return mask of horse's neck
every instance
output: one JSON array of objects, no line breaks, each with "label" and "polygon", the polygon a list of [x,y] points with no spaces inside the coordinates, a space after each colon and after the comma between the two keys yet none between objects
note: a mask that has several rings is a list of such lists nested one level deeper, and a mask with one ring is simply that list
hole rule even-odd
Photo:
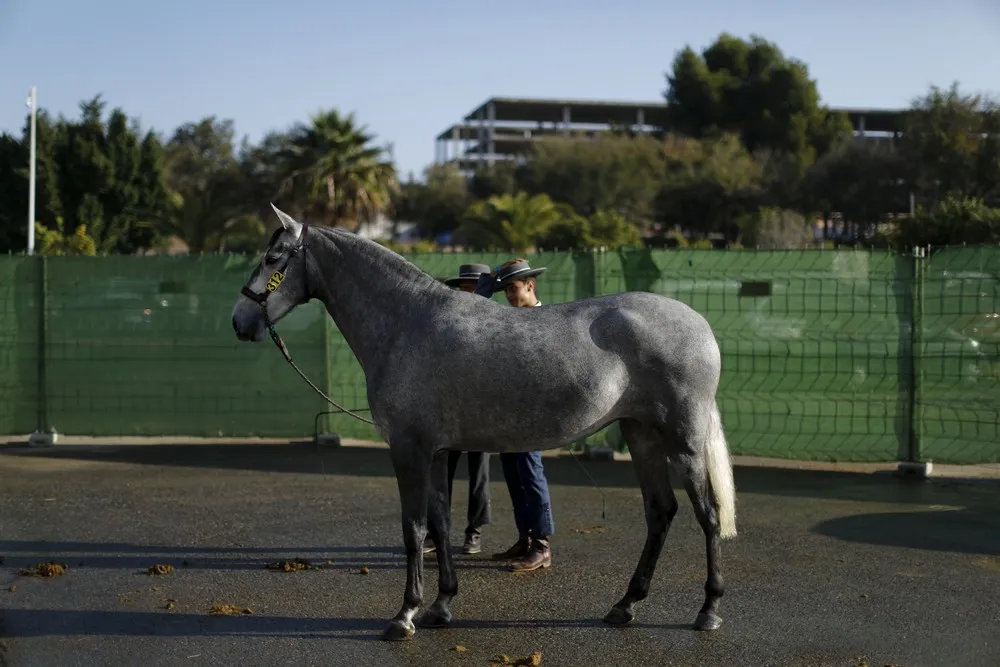
[{"label": "horse's neck", "polygon": [[314,288],[366,373],[371,372],[380,360],[379,351],[387,341],[410,334],[413,330],[409,325],[419,320],[426,309],[436,305],[425,298],[427,293],[442,292],[434,279],[388,252],[355,236],[324,228],[321,233],[322,241],[310,245],[313,262],[313,275],[318,283]]}]

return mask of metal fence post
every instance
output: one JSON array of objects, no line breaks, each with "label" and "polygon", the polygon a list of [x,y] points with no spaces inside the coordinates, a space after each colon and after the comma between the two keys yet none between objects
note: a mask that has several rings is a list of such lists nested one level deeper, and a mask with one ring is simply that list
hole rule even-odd
[{"label": "metal fence post", "polygon": [[36,259],[38,270],[36,281],[37,285],[36,303],[38,311],[37,360],[37,374],[38,402],[36,410],[36,429],[29,437],[28,445],[33,446],[51,446],[57,442],[57,433],[49,424],[49,419],[47,397],[47,305],[47,257],[39,255]]},{"label": "metal fence post", "polygon": [[907,457],[897,465],[899,472],[905,476],[926,477],[932,472],[932,462],[922,460],[922,405],[920,396],[923,382],[922,362],[923,350],[923,328],[924,298],[926,274],[926,262],[930,254],[930,247],[914,247],[913,256],[913,272],[911,296],[910,357],[908,361],[911,371],[910,403],[909,408],[910,422]]}]

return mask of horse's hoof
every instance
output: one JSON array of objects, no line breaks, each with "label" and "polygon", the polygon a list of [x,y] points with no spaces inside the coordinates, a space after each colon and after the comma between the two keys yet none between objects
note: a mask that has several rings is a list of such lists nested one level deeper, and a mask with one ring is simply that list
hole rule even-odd
[{"label": "horse's hoof", "polygon": [[449,610],[445,608],[436,608],[432,607],[425,612],[418,620],[418,626],[425,628],[443,628],[448,626],[452,620],[452,616]]},{"label": "horse's hoof", "polygon": [[603,620],[606,623],[613,626],[625,626],[634,620],[635,615],[631,610],[615,606],[607,613]]},{"label": "horse's hoof", "polygon": [[382,639],[388,641],[401,641],[411,639],[415,633],[415,628],[411,621],[404,623],[393,619],[385,630],[382,635]]},{"label": "horse's hoof", "polygon": [[722,618],[715,614],[710,612],[708,613],[699,613],[694,624],[694,629],[700,631],[713,631],[719,629],[722,624]]}]

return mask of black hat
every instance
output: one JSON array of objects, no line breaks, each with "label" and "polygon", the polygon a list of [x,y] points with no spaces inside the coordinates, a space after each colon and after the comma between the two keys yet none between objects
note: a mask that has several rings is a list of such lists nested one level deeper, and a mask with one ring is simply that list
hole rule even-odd
[{"label": "black hat", "polygon": [[456,287],[463,281],[478,281],[482,273],[491,273],[490,267],[485,264],[462,264],[459,269],[458,276],[445,279],[443,282],[447,285],[452,287]]},{"label": "black hat", "polygon": [[536,268],[531,268],[529,264],[525,259],[511,264],[502,268],[497,268],[496,281],[494,288],[494,292],[504,290],[507,285],[512,282],[539,275],[546,270],[546,267]]}]

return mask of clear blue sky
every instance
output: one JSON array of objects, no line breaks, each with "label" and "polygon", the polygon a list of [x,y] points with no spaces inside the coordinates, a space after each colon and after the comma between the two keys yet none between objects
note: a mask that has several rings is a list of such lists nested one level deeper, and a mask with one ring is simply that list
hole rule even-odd
[{"label": "clear blue sky", "polygon": [[597,98],[634,101],[663,99],[664,77],[676,52],[687,44],[701,51],[723,30],[744,38],[756,32],[807,64],[825,103],[834,106],[901,107],[932,84],[946,86],[957,79],[965,90],[1000,93],[1000,4],[995,0],[843,0],[823,3],[798,0],[696,0],[692,2],[561,0],[510,0],[505,3],[313,0],[178,0],[150,2],[115,0],[0,0],[0,129],[20,133],[29,86],[38,85],[40,107],[76,117],[79,102],[98,93],[149,128],[168,133],[179,123],[213,114],[234,119],[238,133],[256,141],[269,129],[283,128],[323,107],[351,111],[384,141],[393,141],[400,173],[419,172],[434,159],[433,137],[490,96]]}]

